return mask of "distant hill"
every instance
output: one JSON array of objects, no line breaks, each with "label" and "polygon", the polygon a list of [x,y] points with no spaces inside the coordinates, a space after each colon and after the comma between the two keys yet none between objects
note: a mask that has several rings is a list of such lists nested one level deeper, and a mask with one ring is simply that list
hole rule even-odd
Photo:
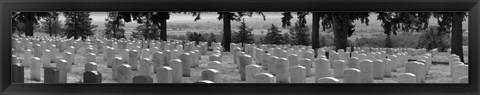
[{"label": "distant hill", "polygon": [[[172,31],[172,27],[176,25],[187,25],[191,27],[189,29],[185,29],[175,30],[175,32],[181,31],[186,32],[186,31],[197,32],[202,32],[211,33],[209,32],[220,33],[223,28],[223,21],[216,18],[216,14],[207,14],[211,17],[205,17],[197,21],[193,21],[193,17],[188,17],[182,16],[183,19],[167,20],[167,26],[169,29],[169,35]],[[250,28],[254,28],[254,34],[261,34],[261,31],[264,31],[266,34],[266,29],[270,28],[271,24],[273,24],[280,28],[283,32],[287,32],[288,28],[285,29],[281,27],[282,23],[281,22],[281,15],[268,16],[266,13],[267,17],[265,21],[261,16],[255,15],[252,17],[245,17],[245,21]],[[377,20],[377,14],[370,14],[368,26],[357,21],[354,22],[356,32],[383,32],[383,28],[381,26],[381,21]],[[131,31],[135,31],[134,29],[139,25],[135,22],[126,23],[125,29],[127,34],[130,34]],[[97,30],[103,30],[105,21],[92,21],[93,24],[98,25]],[[232,30],[236,30],[240,23],[232,20]],[[432,17],[429,21],[429,25],[437,25],[437,20]],[[311,26],[311,15],[307,15],[306,20],[307,18],[307,25]],[[465,21],[463,23],[463,29],[467,29],[469,23]],[[296,19],[295,17],[291,20],[292,24],[295,23]],[[172,15],[170,19],[175,18],[175,15]],[[320,31],[324,30],[320,25]],[[196,29],[197,26],[200,29]]]}]

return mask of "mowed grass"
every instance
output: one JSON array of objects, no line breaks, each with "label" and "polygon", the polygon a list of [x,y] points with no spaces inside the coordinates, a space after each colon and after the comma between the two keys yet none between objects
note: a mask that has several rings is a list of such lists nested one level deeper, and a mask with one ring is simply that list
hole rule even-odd
[{"label": "mowed grass", "polygon": [[[240,81],[240,76],[239,72],[238,65],[233,63],[233,56],[228,52],[222,52],[222,69],[220,70],[223,83],[245,83],[245,81]],[[425,83],[451,83],[452,81],[450,74],[450,70],[448,64],[434,64],[429,70],[426,79]],[[75,65],[72,65],[72,72],[69,71],[67,81],[69,83],[82,83],[84,68],[85,61],[85,57],[81,54],[75,54]],[[208,65],[209,61],[209,55],[212,53],[208,51],[206,55],[202,55],[199,65],[191,68],[191,77],[183,77],[184,83],[193,83],[201,80],[201,71],[209,69]],[[103,54],[97,54],[96,61],[98,65],[97,69],[102,75],[102,83],[116,83],[116,81],[112,79],[112,69],[107,67],[106,63],[105,63],[103,58]],[[405,67],[401,67],[396,69],[392,73],[393,77],[386,77],[383,79],[375,79],[373,83],[396,83],[396,76],[400,74],[405,72]],[[41,81],[30,80],[30,67],[25,67],[25,83],[43,83],[43,70],[41,71],[42,77]],[[433,61],[437,62],[438,61],[445,61],[444,58],[449,54],[445,53],[438,53],[435,57]],[[315,71],[312,67],[310,74],[307,78],[307,83],[315,83],[315,79],[314,75]],[[56,56],[59,59],[63,58],[63,55],[61,53]],[[154,74],[150,75],[153,79],[155,84],[156,78]],[[134,71],[134,75],[137,75],[139,73],[136,71]],[[266,70],[261,70],[261,72],[269,72]],[[339,78],[340,81],[343,81],[343,78]],[[82,47],[80,51],[85,51]],[[51,64],[55,67],[55,62]],[[117,54],[117,58],[121,56]],[[330,69],[330,73],[334,72]],[[413,56],[412,59],[416,59]]]}]

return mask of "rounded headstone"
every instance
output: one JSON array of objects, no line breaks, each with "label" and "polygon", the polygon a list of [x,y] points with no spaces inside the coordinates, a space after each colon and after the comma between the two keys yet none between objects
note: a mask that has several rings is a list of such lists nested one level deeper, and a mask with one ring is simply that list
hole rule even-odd
[{"label": "rounded headstone", "polygon": [[416,75],[411,73],[403,73],[399,75],[398,74],[397,79],[398,83],[417,83],[416,79]]},{"label": "rounded headstone", "polygon": [[276,83],[276,79],[275,76],[271,75],[273,74],[265,73],[259,73],[255,75],[255,83]]},{"label": "rounded headstone", "polygon": [[333,77],[322,77],[324,78],[320,78],[315,82],[318,83],[339,83],[341,82],[337,79]]}]

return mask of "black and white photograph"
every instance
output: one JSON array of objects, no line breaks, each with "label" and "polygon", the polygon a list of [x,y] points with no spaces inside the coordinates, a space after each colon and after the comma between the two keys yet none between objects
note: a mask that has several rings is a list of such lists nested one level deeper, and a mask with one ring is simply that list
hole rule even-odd
[{"label": "black and white photograph", "polygon": [[254,83],[309,84],[347,83],[378,84],[386,83],[433,84],[443,83],[456,84],[462,84],[469,83],[468,74],[469,55],[468,12],[406,11],[380,11],[360,12],[328,11],[281,11],[277,12],[227,11],[197,11],[191,12],[169,11],[40,11],[12,11],[11,16],[11,33],[12,83],[62,84],[87,83],[96,84],[135,83],[233,83]]}]

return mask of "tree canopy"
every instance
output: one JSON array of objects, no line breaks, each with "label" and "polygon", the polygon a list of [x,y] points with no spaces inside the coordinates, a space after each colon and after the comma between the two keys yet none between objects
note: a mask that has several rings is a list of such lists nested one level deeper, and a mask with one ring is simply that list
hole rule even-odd
[{"label": "tree canopy", "polygon": [[92,21],[92,18],[90,18],[90,12],[64,12],[64,15],[66,19],[65,23],[65,27],[66,35],[68,38],[74,37],[74,39],[82,38],[83,39],[87,38],[89,36],[94,35],[94,28],[98,27],[90,22]]}]

